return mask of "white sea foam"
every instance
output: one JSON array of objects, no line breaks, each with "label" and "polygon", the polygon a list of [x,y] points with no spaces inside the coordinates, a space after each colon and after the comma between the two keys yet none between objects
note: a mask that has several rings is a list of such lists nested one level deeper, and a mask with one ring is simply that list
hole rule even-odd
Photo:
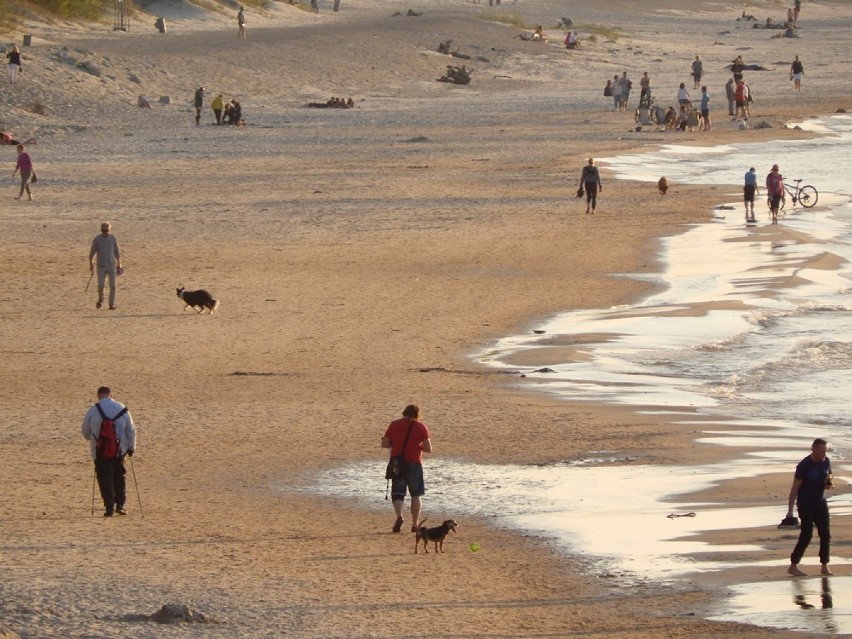
[{"label": "white sea foam", "polygon": [[[739,183],[748,166],[771,166],[780,156],[785,173],[812,176],[823,200],[836,203],[829,208],[789,210],[781,223],[819,241],[788,240],[767,242],[756,234],[754,242],[735,241],[750,233],[736,214],[719,223],[702,225],[664,241],[662,254],[664,290],[628,308],[574,311],[556,317],[542,326],[545,336],[509,336],[483,353],[479,360],[500,367],[503,355],[520,349],[540,347],[541,341],[560,335],[607,332],[618,338],[586,346],[590,361],[547,365],[557,373],[546,377],[548,390],[566,393],[570,397],[646,407],[657,401],[669,408],[679,401],[686,407],[744,418],[803,424],[832,424],[831,437],[836,446],[852,444],[852,425],[844,402],[845,390],[852,382],[852,291],[852,192],[845,171],[852,162],[852,117],[834,116],[800,125],[827,135],[812,140],[704,147],[665,146],[659,152],[602,159],[619,176],[654,181],[662,174],[679,183]],[[832,254],[839,258],[837,268],[811,268],[813,261]],[[671,311],[688,309],[698,303],[719,309],[687,315]],[[739,300],[747,310],[723,310]]]}]

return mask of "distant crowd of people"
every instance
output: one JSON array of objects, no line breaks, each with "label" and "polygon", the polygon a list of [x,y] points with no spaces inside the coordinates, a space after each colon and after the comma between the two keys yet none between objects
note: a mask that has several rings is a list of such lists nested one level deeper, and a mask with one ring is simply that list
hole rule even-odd
[{"label": "distant crowd of people", "polygon": [[346,98],[331,97],[327,102],[312,102],[308,103],[308,107],[321,108],[354,108],[354,101],[350,96],[347,100]]},{"label": "distant crowd of people", "polygon": [[[710,103],[711,97],[707,85],[702,83],[705,73],[704,64],[700,56],[696,55],[691,67],[694,88],[701,87],[701,94],[697,105],[684,81],[680,83],[676,93],[676,101],[680,108],[669,106],[667,111],[663,110],[659,113],[664,115],[664,122],[655,121],[671,129],[707,131],[711,129]],[[754,100],[754,92],[743,77],[747,66],[740,54],[730,64],[731,75],[725,86],[725,93],[728,106],[728,115],[735,121],[739,121],[741,127],[747,127],[750,114],[750,108]],[[612,80],[608,80],[603,92],[604,96],[613,97],[613,111],[627,111],[633,84],[625,70],[621,76],[615,75]],[[651,80],[647,71],[640,81],[641,89],[639,107],[650,111],[656,109],[651,94]],[[789,75],[794,91],[799,92],[804,74],[804,65],[797,54],[790,66]],[[639,111],[637,111],[637,123],[639,120]]]}]

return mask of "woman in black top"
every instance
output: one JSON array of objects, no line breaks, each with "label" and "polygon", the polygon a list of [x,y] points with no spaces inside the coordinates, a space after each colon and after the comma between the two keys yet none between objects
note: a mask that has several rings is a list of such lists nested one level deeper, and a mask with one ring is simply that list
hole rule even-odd
[{"label": "woman in black top", "polygon": [[731,69],[735,83],[737,83],[742,80],[744,68],[745,66],[741,56],[737,56],[737,58],[732,62]]},{"label": "woman in black top", "polygon": [[602,191],[601,179],[598,168],[594,164],[594,158],[589,158],[587,165],[583,167],[580,183],[580,187],[585,190],[587,201],[587,208],[586,213],[594,213],[596,206],[596,199],[598,191]]},{"label": "woman in black top", "polygon": [[17,83],[17,75],[21,68],[21,61],[20,52],[17,46],[14,46],[12,50],[8,53],[6,55],[8,63],[9,78],[11,83]]}]

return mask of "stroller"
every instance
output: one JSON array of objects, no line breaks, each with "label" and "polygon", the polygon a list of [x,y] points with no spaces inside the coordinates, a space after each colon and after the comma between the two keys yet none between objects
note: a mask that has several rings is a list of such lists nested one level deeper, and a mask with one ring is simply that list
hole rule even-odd
[{"label": "stroller", "polygon": [[665,119],[666,113],[665,109],[656,105],[650,91],[640,97],[639,107],[636,109],[634,118],[636,123],[642,126],[652,126],[661,127],[665,125]]}]

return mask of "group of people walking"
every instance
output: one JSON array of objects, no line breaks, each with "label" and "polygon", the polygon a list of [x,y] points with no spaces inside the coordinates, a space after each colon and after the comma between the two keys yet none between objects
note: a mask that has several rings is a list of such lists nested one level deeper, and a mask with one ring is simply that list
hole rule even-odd
[{"label": "group of people walking", "polygon": [[[784,181],[778,164],[774,164],[765,180],[771,223],[776,224],[782,201],[785,195]],[[751,167],[744,177],[744,200],[746,219],[746,223],[755,223],[754,203],[758,190],[758,182],[755,168]]]}]

